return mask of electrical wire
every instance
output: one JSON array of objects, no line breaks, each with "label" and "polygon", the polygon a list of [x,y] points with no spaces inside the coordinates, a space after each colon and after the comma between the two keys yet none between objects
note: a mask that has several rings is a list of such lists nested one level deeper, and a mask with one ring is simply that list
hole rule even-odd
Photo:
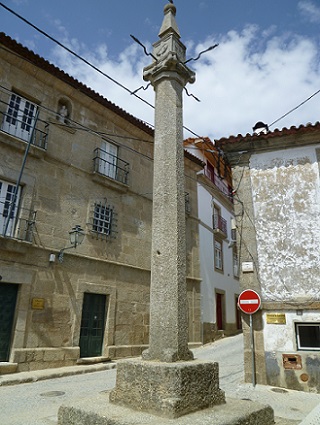
[{"label": "electrical wire", "polygon": [[[128,92],[129,94],[134,96],[141,101],[154,109],[155,107],[150,103],[143,98],[137,95],[136,92],[131,90],[115,79],[101,70],[90,62],[72,50],[44,31],[10,8],[1,2],[0,1],[0,6],[1,6],[18,18],[50,40],[55,43],[75,57],[83,62],[118,86]],[[201,138],[200,136],[189,128],[185,126],[183,126],[184,129],[195,136]]]},{"label": "electrical wire", "polygon": [[75,52],[41,29],[11,9],[0,1],[0,5],[8,11],[33,28],[62,48],[72,55],[74,56],[108,79],[112,82],[128,92],[136,97],[154,109],[154,106],[144,99],[134,93],[129,89],[121,83],[109,75],[102,71],[90,62]]},{"label": "electrical wire", "polygon": [[[21,20],[52,41],[86,64],[109,80],[137,98],[141,101],[154,109],[154,105],[153,105],[143,98],[137,95],[137,90],[133,91],[128,88],[124,85],[109,75],[102,71],[97,67],[87,60],[72,50],[44,31],[10,8],[1,2],[0,1],[0,6],[1,6]],[[315,96],[320,93],[320,89],[319,89],[305,100],[274,121],[269,125],[269,128],[273,126],[277,123],[302,106],[310,100]],[[184,129],[192,134],[197,137],[202,138],[200,136],[189,128],[185,126],[183,126]],[[213,49],[218,46],[217,44],[210,47],[201,53],[201,54]],[[131,36],[136,42],[138,40],[131,35]],[[197,58],[188,60],[197,60],[200,56]],[[153,54],[146,53],[151,56]],[[138,42],[143,46],[142,43]]]},{"label": "electrical wire", "polygon": [[[68,117],[68,121],[73,124],[75,124],[75,126],[64,124],[57,122],[51,122],[51,124],[57,126],[62,127],[71,128],[78,131],[84,131],[94,136],[99,137],[100,140],[102,136],[107,136],[108,140],[114,143],[118,146],[142,157],[148,160],[153,162],[153,158],[126,145],[121,143],[117,140],[113,139],[118,137],[131,140],[154,143],[147,140],[142,140],[137,138],[133,138],[126,136],[119,136],[113,133],[104,133],[93,130],[86,126]],[[51,115],[55,116],[56,118],[57,112],[43,105],[37,105],[39,109],[45,111]],[[227,197],[232,203],[231,196],[226,195],[218,186],[214,185],[214,186],[222,195]],[[4,92],[10,94],[15,93],[0,84],[0,88]],[[192,177],[185,174],[185,177],[194,181],[198,183],[197,178]],[[211,190],[212,190],[212,186],[201,181],[201,184]],[[46,122],[38,118],[38,121],[45,123]],[[194,146],[195,151],[196,149],[203,150]],[[0,103],[6,103],[4,102],[0,100]]]},{"label": "electrical wire", "polygon": [[[64,124],[57,122],[52,124],[57,126],[64,127],[87,132],[100,138],[106,134],[104,133],[95,131],[84,125],[72,119],[68,118],[69,122],[77,126],[72,126]],[[146,155],[126,145],[119,143],[110,137],[118,137],[118,135],[114,133],[107,133],[107,137],[113,142],[117,145],[123,148],[138,154],[145,158],[153,161],[153,158]],[[41,105],[36,105],[39,109],[47,112],[55,116],[56,118],[57,112],[45,106]],[[10,94],[15,93],[0,84],[0,88]],[[133,140],[131,137],[126,136],[121,137],[129,140]],[[134,140],[146,142],[146,140],[142,140],[135,138]],[[44,123],[46,122],[41,119],[37,120]],[[1,104],[6,102],[0,101]],[[153,142],[147,141],[151,143]]]},{"label": "electrical wire", "polygon": [[310,100],[315,96],[320,93],[320,89],[319,89],[305,100],[295,107],[293,108],[289,111],[283,115],[279,118],[272,122],[269,126],[270,127],[272,126],[290,114],[299,108]]}]

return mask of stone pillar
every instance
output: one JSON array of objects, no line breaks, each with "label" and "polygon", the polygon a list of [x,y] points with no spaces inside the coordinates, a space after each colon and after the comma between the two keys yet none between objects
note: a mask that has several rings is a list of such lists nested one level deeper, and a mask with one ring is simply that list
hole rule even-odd
[{"label": "stone pillar", "polygon": [[[117,362],[117,375],[115,388],[109,393],[109,400],[103,398],[101,406],[96,396],[93,401],[85,401],[85,405],[62,406],[59,411],[59,425],[77,425],[95,423],[103,425],[115,424],[124,425],[157,424],[170,425],[173,419],[186,415],[185,419],[179,419],[179,424],[208,424],[270,425],[274,423],[272,408],[251,406],[245,401],[233,401],[233,408],[225,406],[225,395],[219,386],[219,365],[215,362],[192,360],[193,356],[188,347],[185,229],[184,163],[182,125],[182,92],[186,82],[194,82],[194,74],[185,65],[185,47],[179,41],[180,36],[175,20],[176,7],[171,3],[165,6],[165,16],[160,32],[160,41],[154,45],[154,63],[144,70],[144,78],[152,83],[156,93],[153,215],[150,326],[150,341],[149,348],[143,355],[143,359],[130,359]],[[207,410],[211,407],[219,407],[219,410]],[[196,416],[188,416],[193,412]]]},{"label": "stone pillar", "polygon": [[150,332],[149,349],[143,353],[143,359],[126,360],[118,363],[116,388],[110,393],[110,402],[151,413],[168,418],[174,418],[208,407],[225,403],[225,394],[219,387],[218,363],[192,361],[193,354],[188,347],[188,316],[186,272],[185,214],[183,129],[182,118],[182,93],[185,85],[195,80],[194,73],[185,66],[185,47],[180,41],[180,34],[175,20],[176,8],[171,2],[165,6],[163,23],[159,34],[160,40],[154,44],[153,56],[154,62],[144,69],[144,79],[151,82],[156,93],[153,201],[152,249],[150,301]]},{"label": "stone pillar", "polygon": [[188,348],[188,316],[186,274],[185,217],[184,166],[182,100],[182,92],[185,85],[195,80],[194,73],[185,66],[185,47],[180,41],[180,35],[175,20],[176,8],[172,3],[166,5],[164,10],[165,16],[159,35],[160,40],[154,44],[153,57],[156,58],[152,64],[144,69],[144,79],[151,82],[154,88],[156,96],[155,105],[155,127],[153,205],[152,244],[150,317],[150,330],[149,349],[143,353],[143,358],[147,360],[158,360],[166,362],[174,362],[180,360],[189,360],[193,358],[192,353]]}]

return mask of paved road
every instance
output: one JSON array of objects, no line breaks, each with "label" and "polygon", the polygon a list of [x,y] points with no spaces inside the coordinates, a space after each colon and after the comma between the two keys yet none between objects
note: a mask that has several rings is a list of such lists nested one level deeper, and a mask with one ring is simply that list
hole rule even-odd
[{"label": "paved road", "polygon": [[30,383],[10,386],[0,387],[0,425],[40,425],[57,424],[57,413],[59,408],[62,403],[73,398],[87,397],[100,392],[113,388],[115,383],[116,369],[107,371],[90,373]]},{"label": "paved road", "polygon": [[[69,400],[92,396],[102,391],[109,390],[115,386],[116,369],[52,379],[30,383],[0,387],[0,425],[57,425],[57,413],[61,404]],[[270,404],[273,408],[277,417],[276,425],[296,425],[316,406],[320,403],[320,394],[311,394],[295,391],[288,391],[283,393],[273,392],[274,388],[257,385],[254,389],[250,384],[243,384],[243,342],[242,335],[227,338],[194,350],[196,358],[206,360],[218,361],[220,369],[220,386],[226,393],[227,397],[251,399],[266,404]]]}]

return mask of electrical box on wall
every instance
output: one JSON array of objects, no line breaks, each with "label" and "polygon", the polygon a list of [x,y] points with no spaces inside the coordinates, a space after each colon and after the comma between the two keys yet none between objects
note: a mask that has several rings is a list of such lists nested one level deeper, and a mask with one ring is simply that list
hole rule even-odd
[{"label": "electrical box on wall", "polygon": [[242,272],[245,273],[253,272],[254,271],[253,266],[253,262],[242,262]]}]

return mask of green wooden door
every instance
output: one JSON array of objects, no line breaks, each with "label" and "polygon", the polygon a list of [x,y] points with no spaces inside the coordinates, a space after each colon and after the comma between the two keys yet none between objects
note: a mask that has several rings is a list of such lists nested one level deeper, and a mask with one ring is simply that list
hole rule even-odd
[{"label": "green wooden door", "polygon": [[14,318],[17,295],[18,285],[8,284],[0,284],[0,361],[9,361],[11,339],[12,339],[13,322]]},{"label": "green wooden door", "polygon": [[92,357],[101,356],[106,316],[106,295],[88,293],[84,293],[80,338],[80,357]]}]

